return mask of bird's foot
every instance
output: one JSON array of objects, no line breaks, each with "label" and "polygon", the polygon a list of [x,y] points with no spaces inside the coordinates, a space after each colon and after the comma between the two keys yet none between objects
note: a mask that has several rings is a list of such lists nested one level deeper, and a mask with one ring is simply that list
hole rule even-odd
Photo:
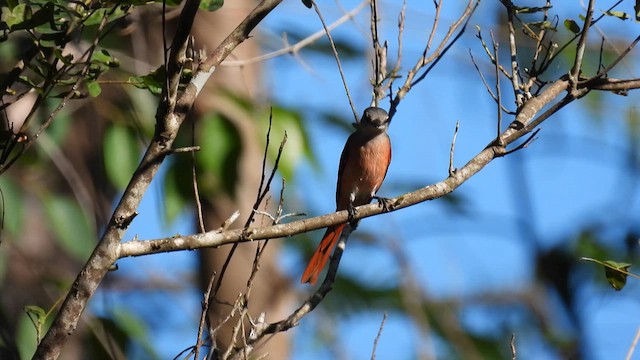
[{"label": "bird's foot", "polygon": [[388,212],[395,209],[396,202],[393,202],[391,198],[382,197],[378,196],[373,196],[373,199],[376,199],[380,205],[381,205],[384,212]]},{"label": "bird's foot", "polygon": [[357,226],[358,222],[358,220],[353,218],[357,215],[357,211],[356,207],[351,204],[350,204],[347,210],[348,212],[348,221],[350,224],[352,230],[355,230]]}]

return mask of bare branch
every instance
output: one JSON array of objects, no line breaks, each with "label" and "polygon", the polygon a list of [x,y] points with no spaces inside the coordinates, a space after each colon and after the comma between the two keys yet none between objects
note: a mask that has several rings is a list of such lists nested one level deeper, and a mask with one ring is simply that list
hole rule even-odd
[{"label": "bare branch", "polygon": [[[78,90],[83,82],[91,67],[90,60],[104,32],[110,32],[106,29],[108,17],[117,10],[114,6],[111,11],[104,14],[102,19],[98,28],[98,33],[91,44],[82,55],[80,59],[88,59],[77,76],[76,80],[67,93],[39,127],[32,136],[27,137],[26,141],[21,141],[21,137],[12,136],[11,144],[3,150],[0,156],[0,175],[6,171],[26,152],[51,124],[56,117],[73,97],[78,96]],[[31,119],[36,115],[36,111],[49,96],[54,89],[55,84],[63,74],[72,69],[72,65],[64,65],[59,72],[50,78],[45,79],[42,92],[39,94],[22,124],[18,134],[27,133]],[[11,159],[8,159],[14,146],[20,142],[24,142],[22,147],[14,155]],[[57,64],[57,59],[53,63],[54,68]],[[25,67],[17,67],[22,71]]]},{"label": "bare branch", "polygon": [[[192,183],[193,190],[196,207],[196,214],[198,225],[200,232],[205,232],[206,230],[204,223],[204,219],[202,210],[202,206],[199,191],[197,176],[196,163],[195,152],[191,152]],[[195,145],[195,121],[191,121],[191,141],[192,145]],[[199,357],[196,355],[196,360]],[[210,293],[210,288],[208,292]]]},{"label": "bare branch", "polygon": [[582,81],[580,81],[580,85],[588,85],[592,81],[598,78],[605,76],[610,71],[623,59],[624,59],[637,44],[640,40],[640,35],[634,39],[634,40],[613,62],[606,67],[601,70],[594,76],[589,79]]},{"label": "bare branch", "polygon": [[454,155],[455,145],[459,127],[459,121],[456,121],[456,124],[452,141],[450,149],[449,164],[449,176],[453,176],[456,170],[454,167]]},{"label": "bare branch", "polygon": [[576,53],[574,63],[570,73],[570,81],[574,83],[572,86],[573,87],[572,91],[577,91],[577,83],[581,71],[583,58],[586,47],[587,38],[592,22],[595,0],[589,0],[589,3],[583,27],[580,36],[576,50]]},{"label": "bare branch", "polygon": [[[373,89],[373,106],[379,107],[379,100],[383,98],[385,94],[382,86],[385,79],[386,71],[386,67],[380,66],[384,62],[386,65],[386,51],[383,51],[380,45],[378,34],[378,23],[379,21],[377,7],[377,0],[370,0],[370,27],[373,50],[373,75],[371,82]],[[385,59],[382,59],[383,55]]]},{"label": "bare branch", "polygon": [[356,124],[359,120],[358,113],[354,104],[351,97],[346,80],[338,53],[330,31],[327,26],[321,13],[319,8],[314,0],[311,0],[315,11],[322,24],[331,46],[332,51],[336,61],[341,78],[345,91],[347,97],[354,117]]},{"label": "bare branch", "polygon": [[234,67],[243,66],[256,63],[261,62],[287,54],[297,55],[300,50],[312,44],[324,36],[328,30],[330,32],[346,22],[351,20],[367,6],[369,2],[368,0],[364,0],[354,8],[342,16],[331,24],[327,26],[327,30],[324,29],[318,31],[294,44],[275,51],[248,59],[232,60],[226,60],[221,63],[221,66],[230,67]]},{"label": "bare branch", "polygon": [[[492,89],[491,89],[484,76],[480,70],[471,51],[469,49],[469,53],[472,63],[473,64],[483,83],[485,87],[485,88],[490,95],[497,104],[500,104],[501,108],[501,110],[508,114],[513,115],[515,115],[515,113],[509,110],[502,105],[498,102],[498,98],[494,94]],[[501,65],[499,68],[500,68],[502,72],[504,70]]]},{"label": "bare branch", "polygon": [[216,275],[215,270],[211,275],[203,298],[201,315],[198,329],[197,333],[196,344],[194,348],[194,359],[199,359],[199,352],[202,345],[202,336],[203,330],[205,326],[206,321],[210,303],[209,301],[211,292]]},{"label": "bare branch", "polygon": [[[488,58],[491,60],[492,64],[496,64],[496,60],[494,56],[491,52],[483,37],[482,36],[481,29],[477,27],[477,33],[476,37],[481,41],[481,44]],[[512,76],[502,65],[498,64],[498,66],[503,75],[510,80],[511,80]]]},{"label": "bare branch", "polygon": [[[161,152],[171,148],[180,127],[198,94],[217,65],[248,37],[250,33],[261,20],[283,0],[263,0],[200,66],[182,94],[170,102],[172,88],[178,86],[172,82],[166,90],[156,116],[157,122],[154,137],[142,159],[113,214],[99,242],[84,268],[78,274],[51,326],[36,350],[34,357],[40,359],[57,359],[68,338],[74,331],[81,315],[90,299],[108,270],[119,257],[120,242],[143,197],[165,156]],[[177,26],[177,30],[167,68],[172,71],[179,71],[180,51],[186,44],[193,20],[199,4],[198,0],[187,0],[184,4]],[[179,81],[179,75],[168,71],[167,75],[170,81]]]},{"label": "bare branch", "polygon": [[499,139],[501,131],[502,125],[502,101],[500,84],[499,57],[498,44],[495,39],[492,30],[490,33],[492,41],[494,54],[495,58],[495,73],[496,81],[495,85],[496,91],[497,113],[497,131],[496,138]]},{"label": "bare branch", "polygon": [[[270,186],[278,168],[280,159],[287,139],[287,133],[285,132],[283,139],[280,145],[274,165],[269,178],[265,184],[266,165],[266,161],[268,154],[272,124],[272,111],[270,111],[269,121],[269,125],[266,137],[265,146],[263,157],[261,181],[259,185],[256,200],[253,206],[252,211],[249,215],[245,223],[243,230],[247,230],[253,221],[255,213],[270,190]],[[220,275],[212,293],[212,297],[216,298],[218,292],[221,286],[227,269],[234,254],[238,244],[233,244],[220,271]]]},{"label": "bare branch", "polygon": [[513,87],[514,96],[516,101],[516,105],[518,109],[524,104],[524,100],[519,81],[520,75],[517,59],[517,48],[515,35],[514,18],[514,13],[515,11],[513,3],[509,0],[500,0],[507,9],[507,21],[509,33],[509,42],[511,62],[511,73],[509,77]]},{"label": "bare branch", "polygon": [[371,358],[371,360],[375,360],[376,358],[376,351],[378,343],[381,337],[385,322],[387,318],[387,314],[386,310],[383,314],[383,318],[380,325],[378,332],[374,341]]},{"label": "bare branch", "polygon": [[[500,146],[494,141],[446,179],[437,183],[389,200],[396,205],[389,211],[394,211],[426,201],[441,197],[451,192],[474,175],[495,158],[504,156],[508,151],[504,148],[532,131],[552,115],[575,99],[568,94],[555,103],[553,101],[569,90],[569,81],[565,77],[550,84],[537,96],[527,100],[510,126],[501,134],[500,139],[504,146]],[[227,244],[290,236],[309,231],[348,222],[349,218],[348,211],[344,210],[322,216],[299,220],[288,223],[258,228],[223,231],[211,231],[207,233],[142,241],[135,240],[119,244],[118,257],[140,256],[156,253],[210,247],[217,247]],[[619,91],[640,88],[640,79],[624,80],[613,80],[601,79],[595,88],[610,91]],[[377,203],[358,207],[353,221],[385,212]],[[552,104],[546,111],[536,117],[541,108]]]},{"label": "bare branch", "polygon": [[[424,79],[429,72],[448,50],[460,37],[464,32],[471,16],[479,4],[479,0],[469,0],[467,5],[459,17],[450,27],[442,40],[430,56],[426,56],[431,46],[431,40],[429,40],[424,50],[422,55],[416,62],[412,69],[408,72],[405,80],[402,86],[396,93],[391,102],[389,113],[390,118],[394,117],[398,105],[410,90],[414,86]],[[436,14],[430,39],[437,28],[439,16],[440,3],[436,3]],[[418,75],[423,68],[425,71]],[[432,64],[425,69],[428,64]]]}]

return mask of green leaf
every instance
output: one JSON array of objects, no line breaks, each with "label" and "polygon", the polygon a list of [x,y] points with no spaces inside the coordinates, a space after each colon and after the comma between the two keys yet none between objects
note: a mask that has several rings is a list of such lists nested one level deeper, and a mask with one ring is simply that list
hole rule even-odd
[{"label": "green leaf", "polygon": [[151,344],[147,326],[141,319],[139,314],[134,313],[122,308],[115,308],[110,311],[110,317],[98,317],[91,320],[91,328],[101,329],[101,331],[94,331],[89,333],[84,344],[86,351],[85,358],[92,359],[122,359],[127,358],[125,354],[130,353],[131,348],[136,347],[136,354],[145,354],[141,357],[149,360],[160,359],[155,349]]},{"label": "green leaf", "polygon": [[134,132],[131,128],[118,124],[114,124],[106,130],[104,141],[104,158],[107,175],[112,184],[122,190],[126,188],[139,162],[140,156],[140,149]]},{"label": "green leaf", "polygon": [[578,26],[577,22],[571,19],[566,19],[565,21],[564,19],[564,24],[565,28],[566,28],[573,33],[576,34],[580,33],[581,30],[579,24]]},{"label": "green leaf", "polygon": [[61,61],[64,65],[70,66],[74,63],[72,63],[73,57],[74,59],[73,54],[69,54],[65,55],[62,54],[62,49],[58,48],[56,48],[55,50],[54,48],[54,53],[55,57]]},{"label": "green leaf", "polygon": [[640,0],[636,0],[635,2],[634,9],[635,15],[635,19],[636,21],[640,21]]},{"label": "green leaf", "polygon": [[338,276],[333,286],[335,296],[331,297],[324,305],[331,311],[341,314],[348,314],[359,311],[359,309],[375,309],[396,310],[402,308],[401,293],[397,287],[388,287],[382,288],[370,286],[343,274]]},{"label": "green leaf", "polygon": [[42,308],[38,306],[32,305],[28,305],[24,307],[25,312],[29,313],[29,314],[33,315],[33,319],[37,319],[37,323],[41,325],[46,321],[46,311]]},{"label": "green leaf", "polygon": [[202,0],[199,6],[199,9],[212,12],[213,11],[215,11],[219,9],[223,6],[224,2],[224,0]]},{"label": "green leaf", "polygon": [[100,24],[105,16],[108,16],[107,22],[110,23],[128,14],[124,11],[128,8],[123,6],[118,6],[114,9],[110,8],[104,8],[96,10],[92,10],[88,15],[89,15],[84,22],[85,27],[86,26],[96,25]]},{"label": "green leaf", "polygon": [[604,265],[605,274],[606,278],[609,283],[615,290],[620,291],[626,284],[627,276],[631,264],[627,263],[611,261],[612,260],[604,261]]},{"label": "green leaf", "polygon": [[38,334],[29,316],[25,313],[20,314],[17,325],[15,339],[20,354],[19,359],[29,359],[33,357],[38,343]]},{"label": "green leaf", "polygon": [[[170,167],[170,173],[168,173],[164,180],[164,212],[165,218],[168,223],[172,222],[177,218],[179,214],[183,212],[187,204],[186,198],[187,194],[183,194],[183,188],[178,178],[182,178],[185,175],[175,166]],[[186,191],[186,184],[185,189]]]},{"label": "green leaf", "polygon": [[162,90],[164,86],[165,76],[164,67],[162,66],[147,75],[130,77],[128,81],[136,87],[141,89],[145,89],[149,90],[152,94],[157,95],[161,94]]},{"label": "green leaf", "polygon": [[101,88],[98,82],[94,81],[91,81],[86,84],[89,95],[94,98],[99,96],[101,92]]},{"label": "green leaf", "polygon": [[539,21],[527,23],[530,27],[534,27],[536,28],[554,31],[558,30],[552,25],[554,24],[550,21],[546,20],[544,21]]},{"label": "green leaf", "polygon": [[153,359],[158,358],[154,348],[150,341],[149,333],[146,325],[136,314],[120,308],[113,311],[113,318],[115,323],[119,325],[119,327],[125,331],[128,339],[136,341],[144,350],[149,357]]},{"label": "green leaf", "polygon": [[49,226],[53,231],[60,246],[67,252],[78,260],[86,260],[95,246],[97,236],[87,217],[78,204],[67,197],[50,195],[45,197],[43,201]]},{"label": "green leaf", "polygon": [[109,67],[118,67],[119,65],[119,60],[115,58],[106,50],[102,49],[103,50],[95,51],[92,55],[92,62],[102,63],[103,64]]},{"label": "green leaf", "polygon": [[535,7],[524,7],[514,6],[514,9],[516,13],[521,14],[527,14],[541,12],[551,9],[551,6]]},{"label": "green leaf", "polygon": [[15,26],[24,22],[25,18],[29,16],[31,9],[25,4],[23,3],[16,6],[12,9],[11,13],[4,16],[4,20],[11,29]]},{"label": "green leaf", "polygon": [[69,112],[66,107],[56,116],[56,120],[52,122],[48,129],[47,128],[47,133],[54,142],[60,146],[62,146],[63,142],[68,141],[67,137],[68,137],[72,123],[72,118]]},{"label": "green leaf", "polygon": [[[14,235],[18,235],[22,227],[24,213],[23,198],[23,194],[20,188],[16,185],[12,179],[6,176],[2,176],[0,179],[0,189],[2,196],[2,213],[3,219],[1,219],[2,228],[3,232],[5,230]],[[0,242],[2,242],[2,233],[0,233]]]},{"label": "green leaf", "polygon": [[34,29],[39,26],[51,22],[53,18],[53,3],[47,3],[33,13],[33,8],[23,3],[13,8],[10,14],[8,13],[3,17],[8,26],[13,30]]},{"label": "green leaf", "polygon": [[202,149],[195,155],[203,172],[200,178],[200,188],[204,194],[212,194],[220,191],[224,191],[230,194],[234,193],[238,170],[238,160],[242,149],[240,136],[237,130],[233,124],[225,118],[218,115],[214,115],[204,121],[199,130],[200,138],[199,144]]},{"label": "green leaf", "polygon": [[629,14],[619,11],[605,11],[604,14],[610,16],[616,17],[622,20],[626,20],[630,18]]}]

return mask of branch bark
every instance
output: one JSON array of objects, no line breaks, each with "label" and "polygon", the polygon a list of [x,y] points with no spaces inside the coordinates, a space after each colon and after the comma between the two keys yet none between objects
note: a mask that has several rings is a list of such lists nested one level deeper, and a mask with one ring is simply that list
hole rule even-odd
[{"label": "branch bark", "polygon": [[[548,86],[541,94],[526,101],[516,118],[504,132],[462,167],[453,172],[445,179],[437,183],[389,200],[393,207],[388,211],[394,211],[449,194],[469,179],[496,158],[508,154],[507,146],[524,137],[561,108],[575,99],[568,92],[570,84],[566,76]],[[258,240],[286,237],[347,222],[349,218],[347,210],[321,216],[260,228],[229,230],[215,230],[206,233],[149,240],[134,240],[120,244],[118,251],[118,258],[211,247],[218,247],[223,245]],[[593,85],[593,90],[604,90],[617,92],[640,88],[640,79],[619,80],[615,79],[602,79]],[[353,219],[359,219],[378,215],[386,211],[378,204],[359,206]],[[552,103],[566,92],[567,94],[540,116],[535,117],[544,107]]]},{"label": "branch bark", "polygon": [[177,91],[181,68],[181,57],[200,1],[196,0],[186,1],[181,14],[176,35],[172,47],[172,52],[167,69],[175,73],[166,73],[169,80],[156,116],[157,122],[156,131],[152,140],[113,214],[102,237],[85,265],[76,278],[52,324],[36,350],[34,359],[56,359],[68,339],[73,333],[82,314],[89,300],[113,263],[118,259],[120,242],[128,226],[137,214],[136,209],[174,141],[179,129],[203,86],[220,63],[241,43],[248,38],[249,34],[265,16],[283,0],[263,0],[200,66],[184,93],[178,95]]}]

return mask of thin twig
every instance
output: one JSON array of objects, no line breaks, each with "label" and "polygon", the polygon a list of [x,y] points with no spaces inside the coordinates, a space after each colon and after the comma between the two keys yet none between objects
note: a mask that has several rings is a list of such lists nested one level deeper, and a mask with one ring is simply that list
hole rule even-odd
[{"label": "thin twig", "polygon": [[521,108],[525,100],[521,91],[520,81],[519,83],[520,75],[517,57],[517,50],[516,37],[514,23],[514,13],[515,11],[513,3],[509,0],[501,0],[507,10],[507,20],[509,35],[510,58],[511,62],[511,72],[510,77],[517,108]]},{"label": "thin twig", "polygon": [[[381,56],[383,56],[379,41],[378,32],[378,21],[377,0],[370,0],[370,27],[374,57],[373,76],[371,80],[373,87],[373,106],[378,107],[379,101],[385,95],[382,89],[382,85],[385,75],[385,69],[381,69],[381,63],[382,61]],[[386,53],[384,55],[386,58]]]},{"label": "thin twig", "polygon": [[510,347],[512,356],[512,360],[516,360],[517,358],[516,348],[515,341],[516,336],[513,332],[511,338],[510,343]]},{"label": "thin twig", "polygon": [[194,350],[195,355],[193,359],[198,360],[199,358],[199,354],[202,343],[202,335],[205,324],[207,317],[210,301],[210,295],[216,275],[215,270],[211,275],[209,280],[208,285],[203,298],[201,315],[198,329],[197,334],[196,344]]},{"label": "thin twig", "polygon": [[577,91],[577,85],[582,67],[583,58],[586,48],[587,37],[591,26],[592,22],[595,0],[589,0],[588,8],[581,33],[576,50],[575,60],[570,73],[570,82],[572,82],[572,91]]},{"label": "thin twig", "polygon": [[[467,5],[457,20],[451,25],[438,46],[428,58],[427,54],[431,47],[430,39],[428,42],[421,56],[414,65],[408,72],[403,84],[392,99],[388,117],[393,118],[399,104],[413,86],[421,82],[442,57],[461,36],[465,30],[471,15],[476,10],[479,0],[469,0]],[[440,5],[436,3],[436,13],[432,30],[437,29],[439,18],[439,13]],[[429,38],[433,38],[433,33]],[[421,74],[419,74],[422,69],[424,69]]]},{"label": "thin twig", "polygon": [[636,347],[640,339],[640,326],[637,330],[631,345],[629,349],[625,358],[625,360],[631,360]]},{"label": "thin twig", "polygon": [[[390,74],[390,80],[385,90],[392,89],[394,80],[398,77],[397,74],[400,70],[402,65],[403,55],[403,36],[405,27],[406,1],[407,0],[403,0],[403,4],[400,13],[398,17],[398,31],[397,42],[398,42],[396,63]],[[392,91],[389,91],[390,100],[392,100]]]},{"label": "thin twig", "polygon": [[375,360],[376,358],[376,352],[379,340],[380,340],[384,326],[385,322],[387,318],[387,314],[386,310],[383,314],[383,318],[379,327],[379,329],[373,344],[372,354],[371,356],[371,360]]},{"label": "thin twig", "polygon": [[[395,205],[391,212],[425,201],[446,195],[466,181],[495,158],[503,156],[507,152],[505,147],[532,132],[544,121],[575,99],[569,95],[554,103],[555,99],[566,93],[569,88],[569,82],[565,77],[552,83],[538,96],[528,100],[519,112],[514,121],[501,135],[504,146],[489,145],[463,166],[458,169],[453,176],[439,182],[400,196],[391,200]],[[216,247],[227,244],[290,236],[308,231],[348,222],[349,218],[348,211],[344,210],[325,215],[262,228],[242,229],[221,232],[215,231],[195,235],[171,237],[152,240],[133,240],[118,245],[118,257],[139,256],[171,251],[209,247]],[[357,212],[352,220],[357,220],[384,212],[377,203],[357,207]],[[624,81],[616,80],[616,82],[599,84],[601,88],[611,91],[618,89],[628,89],[629,84]],[[633,88],[640,88],[640,80],[632,82]],[[537,113],[546,107],[545,111],[536,117]]]},{"label": "thin twig", "polygon": [[[80,86],[84,81],[91,67],[91,58],[103,35],[111,31],[115,27],[113,26],[106,30],[108,19],[117,9],[115,5],[110,12],[105,12],[98,27],[96,36],[91,45],[82,55],[80,59],[86,59],[86,62],[80,71],[75,82],[67,93],[53,111],[49,113],[48,117],[28,139],[12,158],[7,161],[7,157],[11,154],[5,150],[0,158],[0,175],[9,169],[34,143],[49,126],[66,105],[69,100],[76,96]],[[27,132],[28,126],[30,121],[36,113],[36,111],[49,96],[54,89],[57,81],[65,73],[72,70],[73,65],[65,66],[51,78],[45,79],[45,84],[41,93],[36,100],[21,126],[20,133]],[[51,67],[55,68],[58,60],[56,59]],[[13,142],[11,146],[16,145]]]},{"label": "thin twig", "polygon": [[333,40],[331,33],[326,24],[320,10],[315,1],[311,0],[313,4],[314,9],[325,30],[326,35],[329,40],[338,68],[345,91],[347,97],[354,117],[356,124],[359,120],[357,111],[350,94],[346,80],[337,49]]},{"label": "thin twig", "polygon": [[[496,64],[496,60],[494,56],[482,36],[482,34],[481,30],[478,26],[476,37],[479,39],[487,57],[490,59],[492,64]],[[502,65],[498,65],[500,70],[505,77],[510,80],[511,80],[511,75]]]},{"label": "thin twig", "polygon": [[493,32],[494,31],[490,31],[490,35],[492,40],[493,47],[495,59],[495,71],[496,83],[495,83],[497,107],[497,126],[496,139],[499,139],[500,137],[502,125],[502,101],[500,83],[499,58],[498,44],[495,39]]},{"label": "thin twig", "polygon": [[[289,54],[297,55],[303,48],[311,45],[316,41],[324,36],[327,30],[322,29],[303,39],[292,45],[287,45],[283,48],[275,51],[247,59],[235,60],[226,60],[220,65],[227,67],[238,67],[261,62],[284,55]],[[327,27],[328,31],[331,31],[337,28],[344,23],[353,19],[368,5],[369,0],[364,0],[354,8],[342,16]]]},{"label": "thin twig", "polygon": [[515,148],[506,151],[500,156],[505,156],[511,154],[515,152],[523,149],[527,147],[534,141],[537,139],[536,136],[540,130],[541,129],[536,129],[528,138]]},{"label": "thin twig", "polygon": [[[205,228],[201,202],[198,185],[197,176],[196,163],[195,152],[191,152],[192,183],[196,208],[196,213],[199,229],[201,233],[207,232]],[[191,140],[192,146],[195,146],[195,119],[192,119],[191,125]],[[196,360],[199,358],[196,355]],[[210,288],[208,292],[210,293]]]},{"label": "thin twig", "polygon": [[[156,130],[153,138],[114,211],[110,220],[94,251],[70,288],[47,333],[37,347],[34,358],[43,359],[57,358],[69,338],[73,333],[85,308],[114,262],[119,258],[120,243],[139,205],[143,195],[150,185],[164,159],[159,154],[172,146],[183,122],[201,90],[214,71],[216,66],[243,42],[251,32],[282,0],[262,0],[204,61],[194,73],[194,76],[175,102],[168,102],[168,97],[162,99],[156,114]],[[183,4],[177,26],[168,67],[171,71],[180,67],[171,63],[179,57],[172,52],[179,51],[188,38],[199,4],[199,0],[186,0]],[[172,73],[168,73],[169,79],[175,79]]]},{"label": "thin twig", "polygon": [[454,157],[455,145],[457,137],[459,126],[459,121],[456,121],[456,124],[452,141],[450,149],[449,162],[449,176],[453,176],[455,174],[456,170],[454,167]]},{"label": "thin twig", "polygon": [[435,36],[436,30],[437,30],[440,17],[440,13],[442,6],[442,0],[438,1],[434,0],[435,12],[434,19],[428,40],[425,47],[422,56],[424,59],[431,48],[433,40]]},{"label": "thin twig", "polygon": [[[559,48],[557,52],[551,56],[549,58],[544,67],[539,70],[540,73],[545,72],[550,66],[556,58],[558,58],[561,53],[568,48],[568,46],[572,44],[575,40],[579,38],[581,34],[581,32],[575,35],[561,46]],[[619,0],[611,6],[606,10],[602,12],[603,13],[590,24],[594,25],[598,23],[598,22],[606,16],[606,14],[613,10],[625,0]]]},{"label": "thin twig", "polygon": [[497,101],[497,97],[494,95],[493,91],[490,87],[485,78],[476,61],[471,50],[472,49],[469,49],[469,53],[471,61],[474,66],[484,85],[487,91],[493,99],[495,101]]},{"label": "thin twig", "polygon": [[606,67],[601,70],[594,76],[586,80],[580,81],[580,85],[587,84],[591,81],[600,78],[604,77],[610,71],[624,58],[628,55],[633,48],[640,42],[640,35],[634,39],[634,40],[613,62]]}]

